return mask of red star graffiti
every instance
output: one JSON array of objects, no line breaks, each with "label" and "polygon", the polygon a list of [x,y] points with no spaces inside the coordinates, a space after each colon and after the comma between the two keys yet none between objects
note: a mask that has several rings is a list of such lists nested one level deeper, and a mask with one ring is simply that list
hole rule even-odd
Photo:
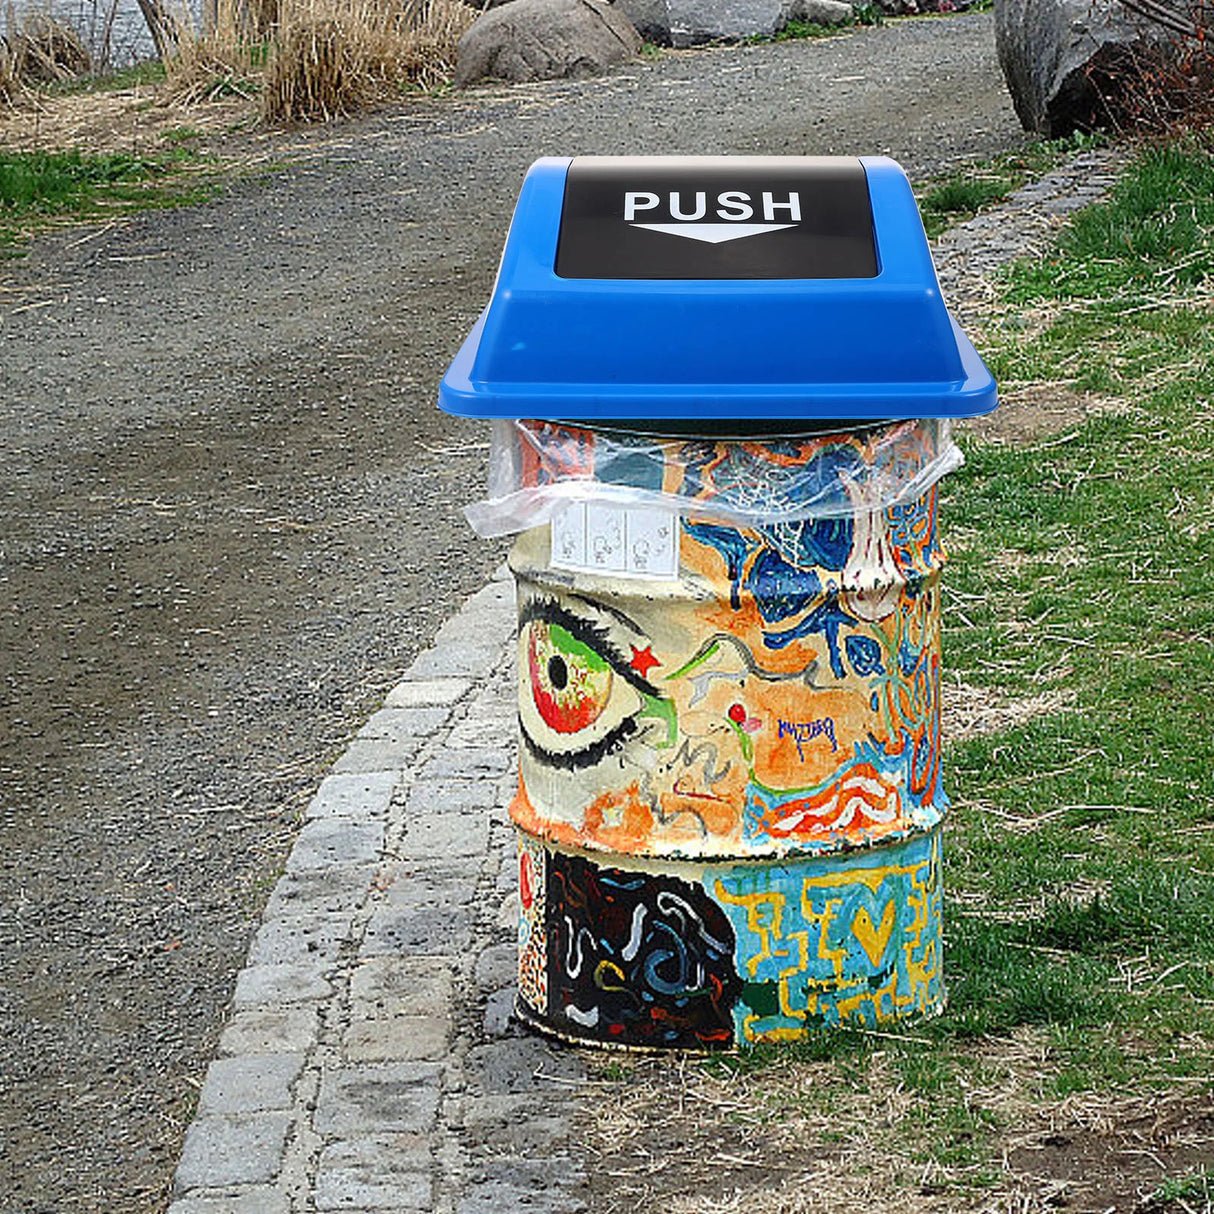
[{"label": "red star graffiti", "polygon": [[640,649],[635,646],[631,646],[633,655],[629,666],[640,673],[642,677],[647,677],[648,673],[653,667],[661,665],[660,661],[653,656],[651,645]]}]

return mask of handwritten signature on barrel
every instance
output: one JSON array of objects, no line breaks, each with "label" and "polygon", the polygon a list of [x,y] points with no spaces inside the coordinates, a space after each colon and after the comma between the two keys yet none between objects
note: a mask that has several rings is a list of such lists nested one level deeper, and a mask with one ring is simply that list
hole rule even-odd
[{"label": "handwritten signature on barrel", "polygon": [[801,762],[805,761],[804,744],[818,737],[825,737],[830,741],[832,750],[837,752],[838,748],[835,731],[835,721],[831,716],[806,722],[795,722],[787,721],[782,718],[778,720],[778,738],[792,737],[795,742]]}]

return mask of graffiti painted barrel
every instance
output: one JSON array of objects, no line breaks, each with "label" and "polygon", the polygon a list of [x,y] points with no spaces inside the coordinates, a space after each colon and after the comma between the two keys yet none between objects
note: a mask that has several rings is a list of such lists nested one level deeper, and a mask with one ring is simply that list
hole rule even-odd
[{"label": "graffiti painted barrel", "polygon": [[549,1032],[586,1041],[644,1048],[719,1048],[936,1013],[942,1003],[940,920],[939,574],[935,484],[959,460],[948,419],[987,413],[998,404],[994,379],[945,306],[910,183],[898,165],[881,157],[622,157],[544,158],[529,169],[514,212],[492,296],[442,379],[439,404],[455,416],[491,419],[489,496],[466,511],[480,536],[518,535],[511,559],[519,590],[519,785],[510,810],[520,838],[520,1015]]},{"label": "graffiti painted barrel", "polygon": [[519,786],[510,811],[519,836],[519,1014],[545,1031],[582,1041],[634,1047],[711,1049],[791,1039],[838,1025],[869,1026],[937,1012],[942,1007],[940,835],[947,802],[940,782],[940,550],[936,524],[936,480],[957,462],[945,422],[913,420],[794,436],[665,438],[546,422],[514,421],[496,435],[517,488],[547,502],[546,521],[521,532],[509,558],[518,586]]}]

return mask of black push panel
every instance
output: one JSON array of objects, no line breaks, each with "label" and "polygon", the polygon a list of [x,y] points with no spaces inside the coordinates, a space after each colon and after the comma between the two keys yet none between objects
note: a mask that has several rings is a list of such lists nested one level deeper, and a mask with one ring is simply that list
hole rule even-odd
[{"label": "black push panel", "polygon": [[640,157],[574,158],[567,175],[555,270],[559,277],[575,279],[805,279],[872,278],[879,272],[866,174],[859,159],[800,157]]}]

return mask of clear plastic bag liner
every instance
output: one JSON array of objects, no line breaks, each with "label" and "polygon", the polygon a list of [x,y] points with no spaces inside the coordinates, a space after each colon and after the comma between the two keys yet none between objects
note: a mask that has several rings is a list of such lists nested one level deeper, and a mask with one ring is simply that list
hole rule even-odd
[{"label": "clear plastic bag liner", "polygon": [[914,501],[964,460],[952,440],[949,419],[927,418],[872,424],[849,432],[725,437],[666,436],[522,419],[497,419],[492,422],[488,497],[465,508],[465,514],[478,535],[488,538],[517,533],[549,522],[557,511],[573,502],[586,501],[665,511],[699,520],[714,519],[740,526],[759,526],[852,515]]}]

